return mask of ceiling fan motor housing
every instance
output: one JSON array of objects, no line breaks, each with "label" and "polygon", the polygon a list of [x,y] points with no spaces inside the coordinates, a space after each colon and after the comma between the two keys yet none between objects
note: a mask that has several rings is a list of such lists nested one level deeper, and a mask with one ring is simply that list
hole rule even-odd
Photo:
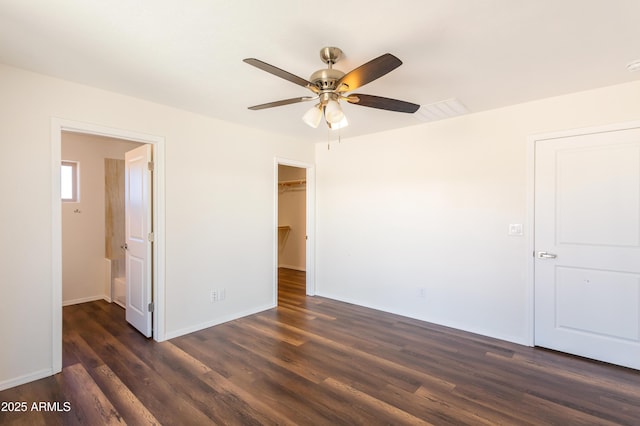
[{"label": "ceiling fan motor housing", "polygon": [[329,68],[319,70],[313,73],[309,79],[312,84],[322,91],[329,90],[336,90],[337,82],[346,74],[342,71],[335,69]]},{"label": "ceiling fan motor housing", "polygon": [[337,82],[346,74],[342,71],[333,69],[333,65],[343,56],[342,50],[336,47],[325,47],[320,50],[320,57],[323,62],[328,65],[328,68],[319,70],[313,73],[309,79],[310,82],[321,91],[334,91],[337,87]]}]

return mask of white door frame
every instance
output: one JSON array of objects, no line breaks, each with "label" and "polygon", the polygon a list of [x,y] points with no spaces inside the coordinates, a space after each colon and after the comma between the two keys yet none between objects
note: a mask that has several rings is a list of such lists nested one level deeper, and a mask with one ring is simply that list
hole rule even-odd
[{"label": "white door frame", "polygon": [[633,121],[600,126],[567,130],[563,131],[533,135],[529,136],[527,142],[527,200],[526,231],[527,261],[526,267],[527,273],[527,332],[526,341],[529,346],[535,346],[535,312],[534,308],[535,300],[535,257],[534,259],[535,245],[534,235],[535,227],[535,146],[538,141],[568,137],[640,128],[640,121]]},{"label": "white door frame", "polygon": [[274,161],[274,215],[273,232],[274,250],[273,301],[273,306],[277,306],[278,284],[278,201],[279,194],[278,179],[278,166],[282,165],[302,168],[306,169],[306,233],[307,237],[306,244],[306,257],[305,261],[306,277],[306,294],[313,297],[316,293],[315,274],[315,168],[313,164],[282,158],[276,157]]},{"label": "white door frame", "polygon": [[152,195],[154,236],[153,263],[153,296],[155,309],[153,315],[153,336],[156,341],[166,340],[165,321],[165,271],[164,267],[165,249],[164,231],[165,227],[165,188],[164,184],[165,166],[165,138],[158,136],[52,117],[51,121],[52,195],[52,309],[52,366],[54,375],[62,370],[62,238],[60,186],[60,173],[62,133],[64,131],[102,136],[149,144],[153,144],[154,166]]}]

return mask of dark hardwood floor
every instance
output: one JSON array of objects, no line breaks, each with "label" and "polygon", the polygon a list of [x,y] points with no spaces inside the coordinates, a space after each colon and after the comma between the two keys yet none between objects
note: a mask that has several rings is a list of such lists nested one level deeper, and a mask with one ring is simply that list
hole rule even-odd
[{"label": "dark hardwood floor", "polygon": [[[521,346],[328,299],[304,296],[304,273],[284,269],[280,271],[280,307],[161,343],[145,339],[124,322],[124,311],[114,304],[96,302],[64,307],[63,372],[55,376],[0,392],[0,402],[27,402],[29,409],[24,413],[0,412],[0,425],[100,425],[104,424],[229,425],[276,424],[298,425],[451,424],[563,425],[640,424],[640,372],[545,350]],[[31,411],[33,402],[58,402],[60,411]]]}]

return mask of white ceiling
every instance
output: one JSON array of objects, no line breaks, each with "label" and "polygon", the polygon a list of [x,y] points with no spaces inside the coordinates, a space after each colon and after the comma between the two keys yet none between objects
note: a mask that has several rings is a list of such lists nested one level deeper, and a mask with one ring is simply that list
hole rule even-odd
[{"label": "white ceiling", "polygon": [[[629,73],[624,66],[640,57],[640,0],[335,0],[315,1],[289,0],[0,0],[0,59],[2,63],[141,98],[233,122],[288,134],[306,141],[327,141],[327,127],[310,128],[301,121],[301,116],[312,104],[304,103],[251,112],[247,106],[312,94],[303,88],[243,63],[242,58],[255,57],[306,79],[313,71],[324,67],[318,52],[324,46],[339,46],[346,55],[335,67],[348,71],[386,52],[394,54],[405,63],[399,68],[356,91],[400,99],[424,105],[456,97],[472,112],[639,79],[640,73]],[[346,137],[419,124],[415,116],[346,104],[343,108],[351,124],[340,132]]]}]

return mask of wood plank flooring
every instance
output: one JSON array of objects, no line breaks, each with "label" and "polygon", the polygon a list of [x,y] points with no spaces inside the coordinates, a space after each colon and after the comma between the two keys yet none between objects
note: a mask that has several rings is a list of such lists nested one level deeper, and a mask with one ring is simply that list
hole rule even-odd
[{"label": "wood plank flooring", "polygon": [[[123,310],[114,304],[94,302],[63,308],[63,372],[55,376],[0,392],[0,402],[23,401],[30,407],[26,413],[0,412],[0,425],[152,425],[247,425],[270,424],[295,425],[375,425],[379,424],[490,425],[589,425],[640,425],[640,372],[536,348],[529,348],[320,297],[304,296],[304,273],[281,269],[279,284],[280,307],[161,343],[146,339],[125,323]],[[58,402],[58,411],[30,410],[34,402]]]}]

